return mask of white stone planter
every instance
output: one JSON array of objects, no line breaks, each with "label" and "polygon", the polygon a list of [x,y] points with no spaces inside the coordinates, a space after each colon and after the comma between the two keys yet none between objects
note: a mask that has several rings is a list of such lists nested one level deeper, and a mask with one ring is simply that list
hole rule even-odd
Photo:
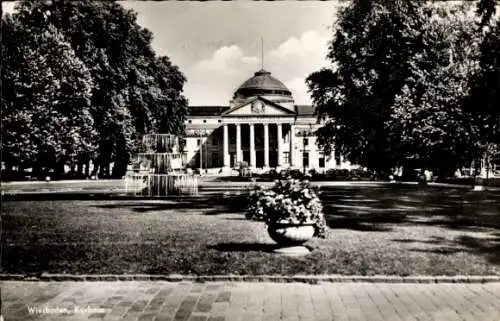
[{"label": "white stone planter", "polygon": [[293,224],[282,223],[278,224],[268,225],[268,232],[271,238],[277,243],[281,246],[294,246],[301,245],[310,240],[314,236],[315,229],[313,224]]}]

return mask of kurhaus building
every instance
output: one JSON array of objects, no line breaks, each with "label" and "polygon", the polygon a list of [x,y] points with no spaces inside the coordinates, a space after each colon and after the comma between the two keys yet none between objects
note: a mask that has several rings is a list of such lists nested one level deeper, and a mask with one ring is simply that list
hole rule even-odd
[{"label": "kurhaus building", "polygon": [[253,169],[285,168],[312,169],[323,171],[332,168],[350,168],[340,155],[324,155],[317,147],[314,132],[319,126],[312,106],[295,105],[291,92],[282,82],[272,76],[270,72],[261,69],[236,90],[228,106],[189,106],[186,127],[185,161],[187,167],[208,169],[213,168],[224,169],[237,167],[239,163],[245,162]]}]

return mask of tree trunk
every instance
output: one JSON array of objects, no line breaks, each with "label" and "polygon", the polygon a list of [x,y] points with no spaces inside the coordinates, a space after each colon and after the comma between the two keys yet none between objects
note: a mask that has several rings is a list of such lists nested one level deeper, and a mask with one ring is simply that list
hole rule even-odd
[{"label": "tree trunk", "polygon": [[100,169],[100,158],[98,158],[93,160],[92,161],[92,162],[94,166],[92,171],[91,176],[97,177]]},{"label": "tree trunk", "polygon": [[41,172],[41,164],[39,159],[37,159],[34,163],[32,169],[32,177],[34,177],[39,178],[40,177],[42,173]]},{"label": "tree trunk", "polygon": [[63,178],[64,172],[64,165],[65,163],[62,159],[61,161],[57,161],[55,165],[54,174],[55,178],[59,179]]},{"label": "tree trunk", "polygon": [[106,175],[106,165],[107,163],[101,155],[99,163],[99,172],[98,177],[100,178],[104,178]]},{"label": "tree trunk", "polygon": [[127,171],[127,167],[128,161],[126,160],[116,160],[112,172],[112,177],[115,178],[121,178],[125,175]]},{"label": "tree trunk", "polygon": [[106,161],[101,163],[100,174],[100,178],[109,178],[109,174],[110,170],[109,171],[110,165],[109,161]]},{"label": "tree trunk", "polygon": [[88,179],[90,172],[90,160],[87,160],[85,164],[85,175]]},{"label": "tree trunk", "polygon": [[77,167],[77,171],[79,174],[83,174],[83,162],[80,158],[80,160],[78,160]]}]

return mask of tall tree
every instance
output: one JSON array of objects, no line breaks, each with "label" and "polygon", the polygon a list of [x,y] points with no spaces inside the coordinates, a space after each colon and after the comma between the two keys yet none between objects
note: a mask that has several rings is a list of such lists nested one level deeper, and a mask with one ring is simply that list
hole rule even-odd
[{"label": "tall tree", "polygon": [[431,1],[420,3],[401,1],[371,1],[357,0],[340,13],[328,57],[332,63],[332,67],[312,74],[307,80],[314,104],[318,107],[318,117],[330,117],[326,125],[318,131],[320,145],[328,148],[334,145],[353,162],[375,169],[383,170],[398,165],[425,167],[447,175],[488,149],[498,133],[499,117],[498,91],[500,79],[498,71],[499,65],[498,34],[490,22],[493,18],[495,5],[491,0],[481,0],[478,4],[480,34],[475,28],[471,3],[457,6]]},{"label": "tall tree", "polygon": [[[37,1],[23,0],[17,8],[18,12],[17,17],[24,25],[33,26],[52,24],[65,36],[79,58],[88,66],[93,78],[95,85],[92,91],[92,112],[100,138],[98,153],[95,162],[101,169],[101,174],[107,174],[110,162],[115,162],[113,176],[119,177],[124,174],[131,154],[137,147],[134,143],[143,133],[163,129],[156,123],[159,121],[169,125],[163,127],[173,133],[183,134],[183,126],[186,106],[179,104],[187,102],[182,97],[182,89],[185,79],[178,69],[170,63],[164,66],[157,63],[158,59],[151,46],[152,33],[138,24],[136,15],[133,11],[125,9],[115,1],[67,0]],[[171,83],[172,87],[166,87],[157,81],[159,72],[165,73],[164,78],[178,80]],[[156,115],[169,115],[174,117],[167,119],[157,119]],[[177,108],[181,112],[174,114],[167,113],[173,108]]]},{"label": "tall tree", "polygon": [[478,67],[479,48],[474,30],[473,17],[469,6],[448,6],[438,7],[425,4],[421,9],[422,15],[430,18],[420,31],[425,46],[409,60],[411,68],[411,74],[405,81],[402,91],[397,95],[393,108],[392,119],[387,123],[400,138],[405,158],[413,159],[419,167],[430,169],[443,175],[450,175],[459,167],[471,159],[477,143],[477,132],[464,108],[464,103],[471,93],[469,79]]},{"label": "tall tree", "polygon": [[376,170],[387,171],[397,163],[399,150],[399,139],[392,135],[392,130],[386,126],[391,116],[391,108],[396,96],[400,91],[410,71],[409,59],[422,44],[419,34],[423,21],[417,13],[419,4],[411,1],[367,0],[354,0],[351,4],[341,11],[334,29],[334,36],[329,48],[328,58],[332,64],[331,68],[321,70],[310,75],[307,81],[319,118],[329,116],[327,123],[317,132],[319,143],[328,153],[333,146],[347,157],[350,161]]},{"label": "tall tree", "polygon": [[9,166],[31,167],[38,168],[43,167],[55,169],[60,175],[65,164],[72,164],[79,156],[91,154],[95,143],[95,135],[93,119],[90,112],[90,104],[92,81],[90,73],[83,62],[75,54],[60,32],[51,25],[39,28],[26,28],[10,16],[2,18],[3,28],[2,110],[2,149],[3,161]]},{"label": "tall tree", "polygon": [[477,33],[480,45],[479,67],[477,71],[470,79],[472,91],[466,106],[469,118],[472,120],[477,132],[477,147],[474,159],[478,164],[480,159],[485,160],[499,155],[500,149],[500,18],[495,16],[497,5],[494,0],[479,0],[476,13],[479,19],[477,26]]}]

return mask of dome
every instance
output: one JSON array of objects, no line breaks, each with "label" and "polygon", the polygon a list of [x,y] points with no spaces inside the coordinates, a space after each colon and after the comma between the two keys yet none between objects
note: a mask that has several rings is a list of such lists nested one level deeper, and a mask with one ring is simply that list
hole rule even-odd
[{"label": "dome", "polygon": [[244,82],[236,91],[234,95],[236,97],[246,97],[262,95],[273,95],[286,96],[291,97],[291,92],[282,82],[275,78],[271,76],[271,73],[262,69],[256,72],[255,72],[254,76]]}]

